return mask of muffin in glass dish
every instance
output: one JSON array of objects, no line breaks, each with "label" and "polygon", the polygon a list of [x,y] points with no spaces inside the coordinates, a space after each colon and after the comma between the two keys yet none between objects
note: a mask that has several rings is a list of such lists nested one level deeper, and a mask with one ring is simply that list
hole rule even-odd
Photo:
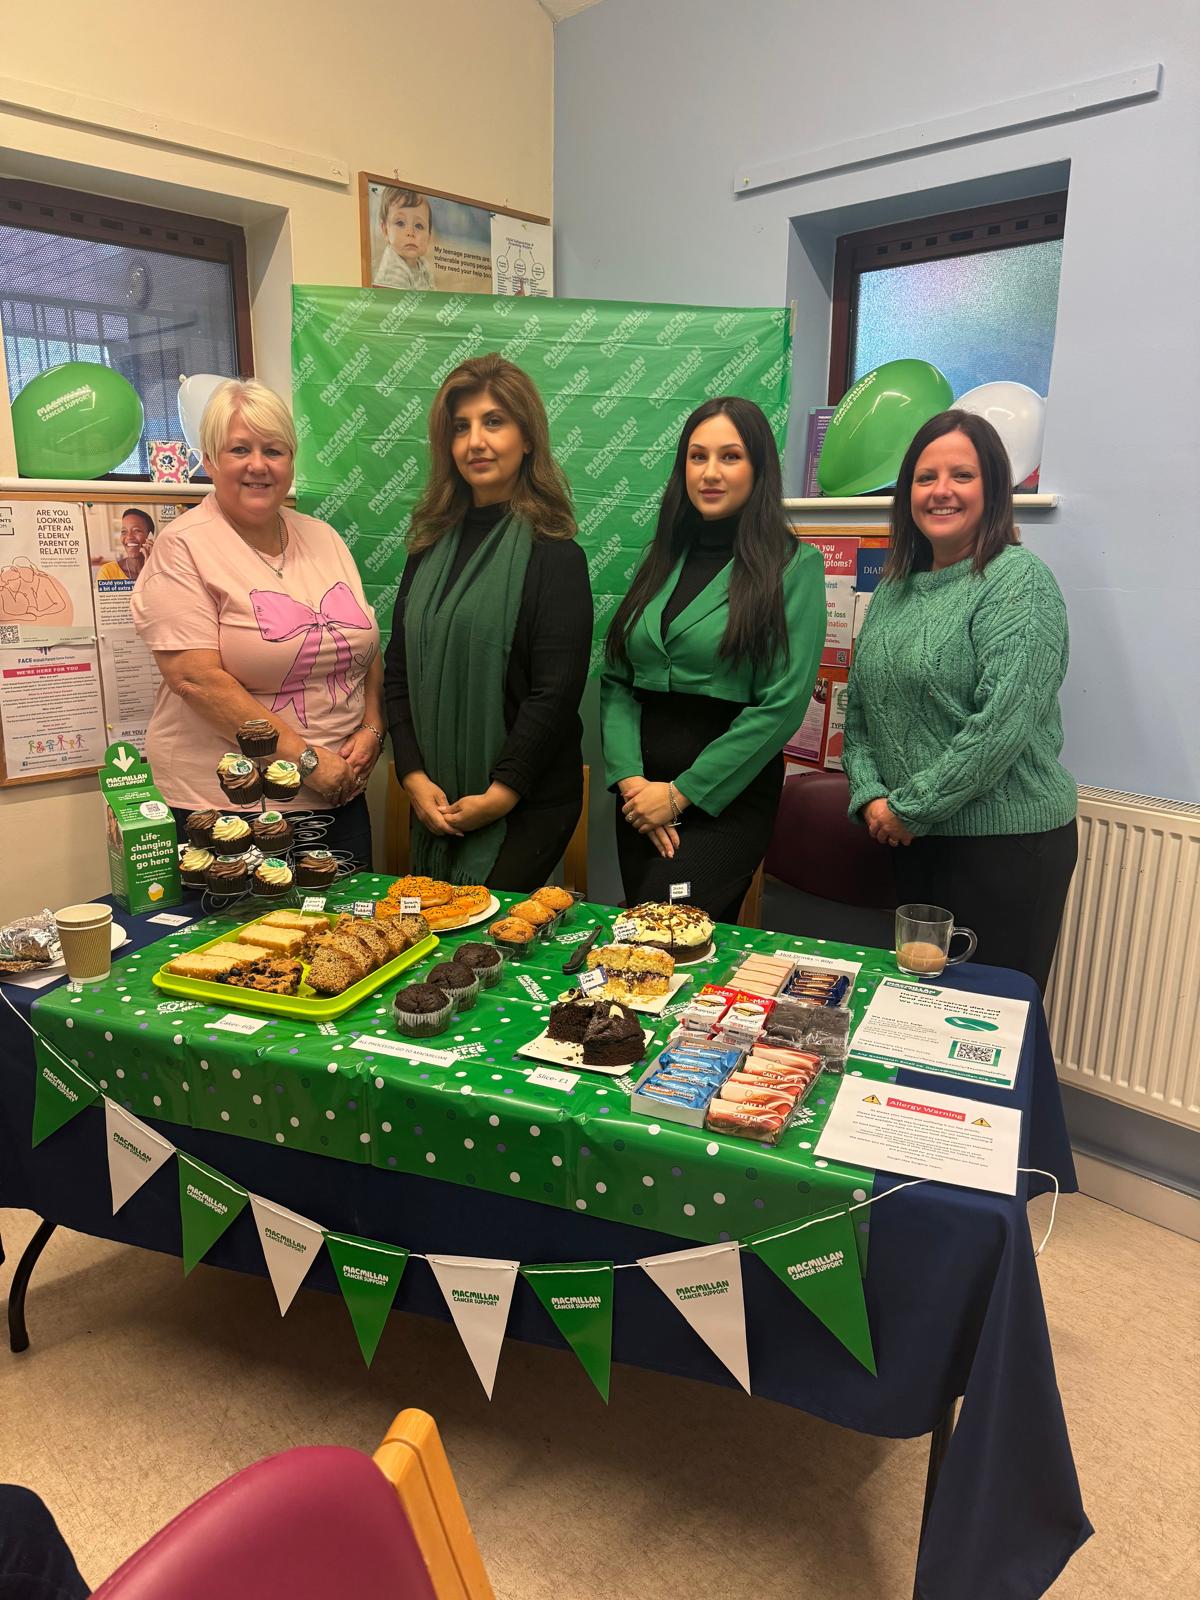
[{"label": "muffin in glass dish", "polygon": [[393,999],[393,1015],[395,1026],[401,1034],[411,1037],[430,1037],[442,1031],[449,1023],[453,1010],[451,999],[445,991],[430,983],[418,983],[400,989]]},{"label": "muffin in glass dish", "polygon": [[477,976],[483,988],[491,988],[499,983],[503,966],[503,958],[496,946],[478,942],[470,942],[459,945],[453,956],[454,962],[470,968]]},{"label": "muffin in glass dish", "polygon": [[507,913],[507,918],[517,918],[533,926],[537,933],[543,935],[551,931],[558,921],[558,915],[547,906],[533,899],[529,899],[517,903],[510,907]]},{"label": "muffin in glass dish", "polygon": [[462,1012],[474,1006],[480,990],[480,979],[471,967],[452,960],[435,964],[426,975],[426,981],[445,991],[451,998],[455,1012]]},{"label": "muffin in glass dish", "polygon": [[560,918],[568,912],[575,904],[575,896],[568,891],[558,886],[546,886],[533,892],[528,899],[544,906]]},{"label": "muffin in glass dish", "polygon": [[518,956],[529,948],[536,936],[536,928],[530,923],[511,914],[493,922],[489,928],[489,935],[496,945],[511,956]]}]

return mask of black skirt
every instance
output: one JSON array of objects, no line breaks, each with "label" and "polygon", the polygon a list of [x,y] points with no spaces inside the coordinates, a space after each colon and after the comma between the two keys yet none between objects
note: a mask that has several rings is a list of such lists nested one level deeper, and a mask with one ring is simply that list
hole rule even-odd
[{"label": "black skirt", "polygon": [[[679,832],[680,846],[672,860],[661,858],[648,836],[641,835],[624,820],[619,793],[615,809],[617,849],[626,903],[667,900],[671,883],[690,882],[689,901],[719,921],[735,922],[749,884],[770,843],[785,773],[782,751],[774,755],[717,817],[692,804],[685,810]],[[726,732],[744,705],[703,696],[640,692],[641,738],[644,777],[655,782],[675,781],[717,737]]]}]

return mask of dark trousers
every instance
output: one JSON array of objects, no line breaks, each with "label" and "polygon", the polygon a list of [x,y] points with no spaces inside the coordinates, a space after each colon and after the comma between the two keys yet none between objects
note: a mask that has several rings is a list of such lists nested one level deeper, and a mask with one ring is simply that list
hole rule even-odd
[{"label": "dark trousers", "polygon": [[[372,834],[369,810],[365,796],[360,794],[333,811],[286,813],[294,823],[295,841],[293,853],[304,849],[324,848],[343,856],[355,870],[372,871]],[[185,843],[187,839],[185,824],[189,811],[173,808],[179,842]],[[249,818],[257,812],[238,812],[232,806],[226,814],[241,814]]]},{"label": "dark trousers", "polygon": [[1065,902],[1077,858],[1077,824],[1074,820],[1058,829],[1039,833],[981,836],[925,836],[892,851],[898,904],[921,901],[948,909],[959,926],[972,928],[979,942],[974,960],[1028,973],[1044,994],[1060,930]]},{"label": "dark trousers", "polygon": [[488,887],[512,892],[529,893],[546,884],[565,851],[579,818],[582,802],[582,793],[562,804],[533,807],[521,803],[508,815],[505,838],[495,863],[487,875]]},{"label": "dark trousers", "polygon": [[34,1492],[21,1487],[0,1483],[0,1600],[83,1600],[91,1592],[80,1574],[70,1551],[47,1507]]}]

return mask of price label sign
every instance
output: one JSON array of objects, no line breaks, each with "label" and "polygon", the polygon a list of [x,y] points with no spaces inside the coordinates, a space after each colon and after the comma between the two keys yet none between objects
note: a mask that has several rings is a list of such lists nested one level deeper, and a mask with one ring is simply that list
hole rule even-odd
[{"label": "price label sign", "polygon": [[579,1074],[559,1071],[543,1067],[527,1074],[526,1080],[529,1085],[549,1088],[565,1092],[571,1092],[579,1082]]},{"label": "price label sign", "polygon": [[351,907],[351,914],[356,917],[367,918],[373,918],[375,913],[375,902],[370,900],[356,900]]},{"label": "price label sign", "polygon": [[612,935],[615,940],[620,941],[632,940],[636,933],[636,924],[629,918],[618,918],[614,923],[612,929]]},{"label": "price label sign", "polygon": [[227,1015],[207,1025],[212,1029],[247,1035],[252,1034],[267,1025],[268,1018],[258,1019],[232,1014]]},{"label": "price label sign", "polygon": [[301,908],[302,912],[306,914],[320,913],[324,911],[327,897],[319,895],[308,895],[303,900]]},{"label": "price label sign", "polygon": [[400,903],[401,915],[412,915],[419,914],[421,910],[421,902],[419,896],[401,896]]},{"label": "price label sign", "polygon": [[579,987],[585,995],[590,995],[602,989],[607,981],[607,975],[603,968],[598,967],[580,973],[578,980]]},{"label": "price label sign", "polygon": [[674,883],[669,886],[669,901],[674,902],[687,900],[691,894],[691,885],[689,880],[684,882]]}]

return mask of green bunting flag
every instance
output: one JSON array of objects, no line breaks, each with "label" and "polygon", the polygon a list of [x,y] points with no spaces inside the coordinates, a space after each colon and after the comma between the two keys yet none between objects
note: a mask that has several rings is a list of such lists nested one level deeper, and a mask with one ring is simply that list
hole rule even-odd
[{"label": "green bunting flag", "polygon": [[610,1260],[565,1264],[529,1265],[520,1268],[541,1303],[578,1357],[585,1370],[606,1403],[609,1399],[613,1304],[613,1265]]},{"label": "green bunting flag", "polygon": [[866,1368],[875,1376],[876,1368],[852,1223],[846,1208],[839,1208],[787,1230],[772,1230],[744,1241]]},{"label": "green bunting flag", "polygon": [[32,1143],[35,1147],[99,1097],[100,1089],[63,1060],[49,1057],[48,1051],[40,1051],[35,1078],[35,1102]]},{"label": "green bunting flag", "polygon": [[248,1192],[189,1155],[177,1150],[177,1160],[182,1231],[184,1273],[188,1274],[242,1211],[249,1200]]},{"label": "green bunting flag", "polygon": [[361,1350],[368,1367],[373,1359],[409,1257],[406,1249],[344,1234],[325,1233],[325,1242],[334,1265],[335,1273],[349,1311]]}]

